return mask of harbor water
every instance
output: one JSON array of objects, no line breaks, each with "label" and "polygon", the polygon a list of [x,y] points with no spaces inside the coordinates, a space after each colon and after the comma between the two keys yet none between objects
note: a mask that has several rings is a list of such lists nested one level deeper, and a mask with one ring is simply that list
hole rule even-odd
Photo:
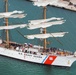
[{"label": "harbor water", "polygon": [[[72,66],[71,67],[71,68],[62,67],[50,66],[43,65],[31,63],[22,61],[9,58],[1,56],[0,57],[0,75],[76,75],[76,62],[74,62]],[[69,32],[69,33],[65,35],[65,36],[61,38],[56,38],[59,39],[57,40],[54,38],[50,38],[46,40],[50,42],[50,44],[46,47],[54,47],[61,48],[65,50],[72,51],[72,52],[76,51],[76,12],[71,11],[63,9],[50,6],[47,6],[47,18],[54,17],[59,17],[64,19],[65,20],[66,20],[64,24],[60,25],[52,26],[48,28],[47,27],[47,32],[61,32],[59,31]],[[17,19],[11,19],[10,17],[9,21],[9,25],[14,24],[20,24],[25,23],[27,24],[29,20],[42,19],[43,19],[43,7],[38,7],[33,5],[33,3],[25,0],[8,0],[8,10],[11,11],[17,10],[22,11],[28,15],[25,18],[21,19],[15,18]],[[38,45],[38,44],[42,45],[41,41],[37,39],[33,40],[29,40],[21,36],[17,31],[17,30],[21,32],[24,35],[31,34],[35,34],[40,32],[40,30],[38,29],[30,30],[29,32],[29,30],[25,28],[21,29],[17,28],[19,29],[11,30],[10,31],[10,36],[11,38],[9,39],[15,42],[22,43],[28,42],[27,43],[31,42],[30,43]],[[0,0],[0,12],[4,12],[5,10],[5,5],[4,0]],[[0,19],[0,24],[1,26],[4,25],[5,21],[4,19]],[[5,39],[6,38],[2,36],[4,32],[2,31],[0,31],[0,38],[1,38]],[[59,40],[61,43],[58,42],[58,41]]]}]

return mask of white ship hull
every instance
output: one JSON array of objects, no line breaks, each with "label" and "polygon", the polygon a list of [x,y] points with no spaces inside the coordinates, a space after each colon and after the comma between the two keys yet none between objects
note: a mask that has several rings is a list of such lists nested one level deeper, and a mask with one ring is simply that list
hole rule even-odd
[{"label": "white ship hull", "polygon": [[51,55],[37,55],[28,53],[20,52],[14,50],[10,50],[5,48],[0,47],[0,55],[1,55],[13,58],[25,61],[29,61],[30,62],[42,64],[49,65],[62,66],[71,67],[71,65],[72,65],[75,60],[76,62],[76,57],[73,56],[75,55],[65,56]]},{"label": "white ship hull", "polygon": [[[44,1],[44,3],[40,2],[41,3],[37,2],[39,3],[34,3],[34,5],[40,6],[44,6],[44,19],[34,20],[30,20],[28,24],[25,24],[11,25],[9,27],[8,22],[8,18],[23,18],[26,16],[23,13],[23,11],[18,11],[8,12],[7,8],[8,6],[8,0],[6,0],[5,3],[6,12],[0,13],[0,18],[4,18],[5,20],[5,25],[7,26],[0,26],[0,30],[5,30],[6,34],[6,40],[1,40],[0,38],[0,55],[1,55],[17,59],[25,61],[27,61],[35,63],[43,64],[48,65],[63,66],[69,67],[74,63],[72,62],[76,61],[76,51],[75,54],[71,54],[70,52],[66,52],[65,50],[65,52],[60,50],[56,48],[57,49],[51,49],[46,47],[47,42],[46,40],[47,38],[62,37],[67,33],[69,32],[62,32],[50,33],[46,33],[46,29],[44,28],[50,27],[54,25],[60,25],[64,23],[66,21],[62,19],[64,18],[56,18],[54,17],[46,19],[46,10],[45,5],[46,7],[49,3],[48,1]],[[25,44],[27,45],[23,44],[18,44],[15,42],[10,41],[9,36],[10,38],[9,34],[9,30],[17,28],[23,28],[26,27],[28,29],[32,29],[43,28],[43,31],[42,29],[40,34],[24,35],[22,34],[17,30],[18,33],[24,37],[28,39],[35,39],[33,38],[41,39],[45,39],[44,46],[45,47],[37,46],[35,48],[35,45]],[[65,55],[60,55],[61,53],[62,51],[63,53]],[[32,0],[30,1],[34,1],[36,0]],[[39,1],[41,0],[37,0]]]}]

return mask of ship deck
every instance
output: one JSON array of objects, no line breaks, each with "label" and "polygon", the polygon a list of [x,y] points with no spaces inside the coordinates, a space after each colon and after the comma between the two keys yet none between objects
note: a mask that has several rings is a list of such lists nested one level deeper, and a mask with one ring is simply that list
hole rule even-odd
[{"label": "ship deck", "polygon": [[[15,51],[21,52],[33,54],[38,55],[36,54],[45,55],[52,55],[65,56],[74,55],[74,53],[66,50],[54,47],[47,48],[45,52],[44,48],[41,46],[34,45],[32,44],[26,44],[28,43],[23,44],[19,44],[14,42],[10,42],[10,47],[7,49],[13,50],[17,50]],[[4,42],[0,44],[0,47],[7,48],[7,46],[6,42]]]}]

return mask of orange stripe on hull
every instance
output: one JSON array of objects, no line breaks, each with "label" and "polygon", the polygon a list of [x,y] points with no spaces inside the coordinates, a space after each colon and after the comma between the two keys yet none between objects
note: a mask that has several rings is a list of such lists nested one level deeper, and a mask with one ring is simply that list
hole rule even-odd
[{"label": "orange stripe on hull", "polygon": [[53,63],[57,56],[49,56],[44,63],[45,64],[51,65]]}]

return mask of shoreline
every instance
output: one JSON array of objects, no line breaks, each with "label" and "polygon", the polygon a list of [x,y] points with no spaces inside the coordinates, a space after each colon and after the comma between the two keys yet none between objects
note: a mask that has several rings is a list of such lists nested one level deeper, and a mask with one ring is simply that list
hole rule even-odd
[{"label": "shoreline", "polygon": [[[61,8],[72,11],[76,11],[76,1],[74,0],[59,0],[54,4],[55,3],[49,5],[52,6],[53,6]],[[51,1],[52,1],[53,0],[51,0]]]},{"label": "shoreline", "polygon": [[[57,1],[49,0],[52,2],[48,5],[51,6],[56,7],[68,10],[73,11],[75,11],[76,13],[76,1],[74,0],[55,0]],[[32,0],[27,0],[25,1],[29,1],[32,2],[32,1]],[[33,0],[33,1],[36,1],[38,0]]]}]

